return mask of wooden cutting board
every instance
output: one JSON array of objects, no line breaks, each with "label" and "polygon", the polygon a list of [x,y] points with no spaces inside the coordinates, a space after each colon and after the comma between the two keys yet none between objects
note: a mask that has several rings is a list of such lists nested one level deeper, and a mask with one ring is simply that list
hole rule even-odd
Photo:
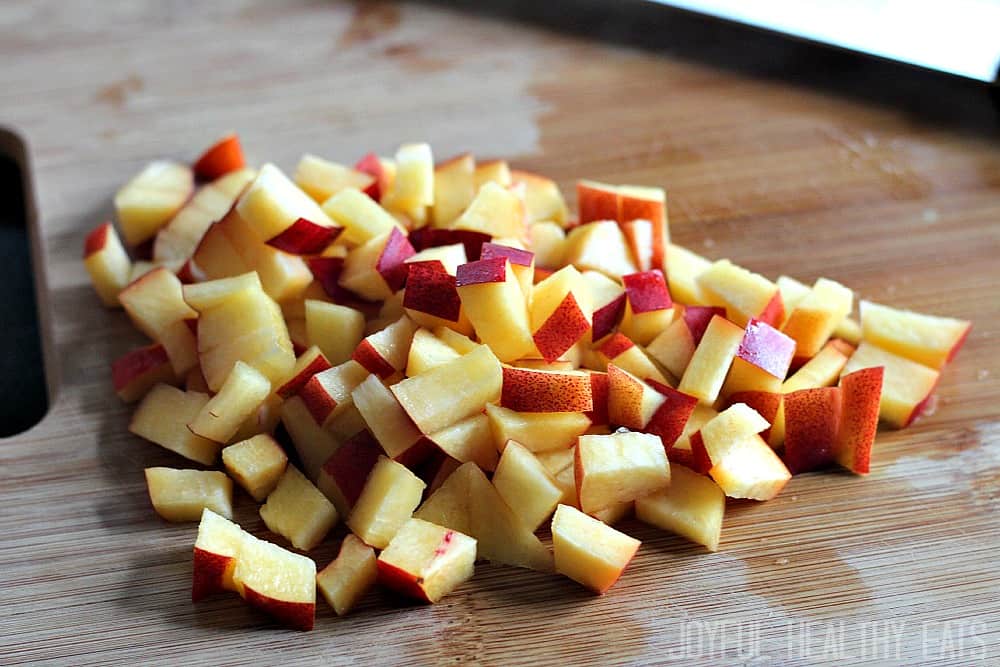
[{"label": "wooden cutting board", "polygon": [[[515,18],[497,3],[478,14],[434,5],[235,2],[64,3],[53,0],[0,4],[0,120],[27,141],[42,244],[39,278],[48,328],[54,397],[48,417],[28,432],[0,442],[0,664],[79,663],[594,664],[870,664],[992,663],[1000,660],[1000,476],[1000,145],[996,118],[981,90],[959,81],[819,50],[628,3],[577,2]],[[389,154],[403,140],[428,140],[441,158],[467,149],[557,177],[571,200],[576,177],[666,186],[674,240],[712,258],[726,257],[773,277],[783,272],[809,282],[822,274],[848,284],[862,297],[974,321],[973,334],[940,385],[937,411],[906,431],[880,433],[869,478],[835,472],[799,476],[771,503],[731,503],[717,554],[633,521],[623,526],[644,545],[619,584],[599,598],[563,578],[483,564],[472,581],[434,607],[405,607],[375,592],[355,614],[339,620],[322,602],[311,634],[281,630],[231,596],[189,603],[190,557],[196,526],[164,524],[150,509],[141,471],[148,465],[182,465],[183,461],[127,433],[128,414],[111,390],[108,361],[140,342],[121,312],[101,309],[79,261],[84,234],[111,214],[110,196],[145,163],[162,155],[188,161],[210,141],[231,128],[239,131],[252,161],[272,160],[289,170],[304,151],[348,162],[371,150]],[[237,520],[264,535],[251,501],[240,499]],[[335,552],[332,542],[314,554],[322,567]]]}]

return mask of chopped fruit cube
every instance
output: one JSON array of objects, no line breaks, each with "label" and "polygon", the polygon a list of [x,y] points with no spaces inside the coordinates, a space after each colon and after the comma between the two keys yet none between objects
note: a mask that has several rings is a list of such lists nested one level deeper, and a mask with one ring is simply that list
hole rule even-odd
[{"label": "chopped fruit cube", "polygon": [[376,582],[378,573],[375,551],[351,533],[343,539],[337,558],[317,574],[317,587],[323,596],[339,616],[347,614]]},{"label": "chopped fruit cube", "polygon": [[525,250],[518,239],[498,239],[497,242],[486,242],[481,246],[480,260],[493,259],[506,256],[510,263],[510,268],[518,282],[527,302],[530,302],[533,292],[535,259],[533,253]]},{"label": "chopped fruit cube", "polygon": [[783,396],[785,430],[783,459],[791,472],[795,474],[825,467],[834,461],[835,449],[842,412],[842,395],[839,387],[824,387],[796,391]]},{"label": "chopped fruit cube", "polygon": [[288,551],[276,545],[258,539],[244,532],[232,577],[236,588],[249,604],[272,616],[286,626],[300,630],[312,630],[314,623],[315,612],[316,566],[310,558]]},{"label": "chopped fruit cube", "polygon": [[194,191],[193,171],[185,165],[167,161],[157,161],[151,163],[117,192],[114,198],[114,204],[125,242],[132,247],[151,239],[186,203]]},{"label": "chopped fruit cube", "polygon": [[798,365],[815,356],[821,349],[837,326],[851,311],[853,303],[853,294],[849,289],[834,281],[820,277],[810,291],[798,303],[781,329],[796,342],[795,357]]},{"label": "chopped fruit cube", "polygon": [[84,264],[95,290],[105,306],[112,307],[119,305],[118,294],[130,281],[132,265],[117,233],[110,222],[105,222],[89,233],[85,241]]},{"label": "chopped fruit cube", "polygon": [[293,175],[294,182],[305,192],[317,202],[322,203],[338,192],[346,188],[355,188],[359,190],[364,190],[374,183],[376,179],[369,174],[318,157],[307,153],[300,160]]},{"label": "chopped fruit cube", "polygon": [[236,204],[235,209],[239,216],[245,220],[254,231],[259,239],[266,242],[276,237],[301,219],[323,227],[332,228],[335,224],[319,205],[288,178],[282,171],[272,164],[265,164],[259,170],[257,176],[240,197]]},{"label": "chopped fruit cube", "polygon": [[384,300],[403,287],[406,281],[408,270],[406,260],[415,255],[415,251],[401,230],[395,227],[386,233],[375,237],[348,252],[339,281],[340,286],[367,300]]},{"label": "chopped fruit cube", "polygon": [[855,347],[861,342],[863,333],[860,323],[856,320],[850,317],[845,317],[835,329],[832,334],[833,338],[842,340]]},{"label": "chopped fruit cube", "polygon": [[624,313],[626,297],[623,286],[616,281],[599,272],[593,271],[584,271],[581,275],[589,288],[593,308],[591,340],[596,343],[612,333],[617,326]]},{"label": "chopped fruit cube", "polygon": [[563,265],[563,259],[565,251],[565,241],[566,235],[564,230],[558,223],[547,221],[531,223],[528,230],[529,245],[534,253],[536,261],[536,269],[553,269]]},{"label": "chopped fruit cube", "polygon": [[508,441],[517,441],[532,452],[537,452],[568,448],[575,444],[577,437],[584,433],[590,426],[590,419],[583,414],[576,412],[531,413],[519,412],[488,403],[485,407],[497,450],[503,451]]},{"label": "chopped fruit cube", "polygon": [[535,345],[530,332],[527,307],[524,295],[506,257],[497,257],[468,263],[459,267],[457,274],[457,288],[463,306],[480,340],[488,345],[501,361],[509,361],[533,355]]},{"label": "chopped fruit cube", "polygon": [[458,359],[461,355],[446,343],[437,337],[429,330],[421,328],[415,332],[409,352],[405,374],[409,377],[415,376],[448,362]]},{"label": "chopped fruit cube", "polygon": [[220,448],[218,443],[193,433],[187,426],[208,402],[210,397],[206,394],[195,392],[185,392],[169,385],[159,384],[152,388],[146,395],[133,414],[129,427],[130,432],[146,439],[187,458],[209,466],[214,462]]},{"label": "chopped fruit cube", "polygon": [[376,237],[389,233],[392,229],[401,226],[397,220],[368,196],[355,188],[346,188],[339,191],[321,205],[325,214],[337,224],[344,227],[342,237],[347,243],[360,245]]},{"label": "chopped fruit cube", "polygon": [[884,366],[884,373],[880,407],[880,418],[895,428],[904,428],[910,424],[927,409],[940,376],[937,371],[883,349],[867,341],[862,341],[857,350],[847,363],[843,370],[845,376],[861,369]]},{"label": "chopped fruit cube", "polygon": [[485,471],[492,471],[497,467],[498,451],[495,446],[489,418],[484,414],[475,414],[427,437],[451,458],[461,463],[472,461]]},{"label": "chopped fruit cube", "polygon": [[350,403],[351,392],[370,375],[368,370],[352,359],[339,365],[316,374],[303,385],[298,393],[316,424],[324,425],[341,413]]},{"label": "chopped fruit cube", "polygon": [[431,603],[436,602],[472,576],[476,557],[476,540],[456,530],[439,526],[417,518],[412,518],[404,524],[378,558],[378,580],[388,588],[418,600]]},{"label": "chopped fruit cube", "polygon": [[767,500],[777,495],[790,478],[791,474],[769,445],[755,434],[739,442],[723,454],[720,460],[712,459],[713,466],[709,472],[712,478],[722,489],[728,497]]},{"label": "chopped fruit cube", "polygon": [[475,197],[475,160],[469,152],[450,159],[435,166],[433,177],[434,194],[431,215],[433,224],[438,227],[446,227],[461,215]]},{"label": "chopped fruit cube", "polygon": [[641,544],[638,540],[628,536],[572,507],[560,504],[557,508],[552,521],[553,546],[556,571],[574,580],[599,594],[606,592],[618,579],[633,557]]},{"label": "chopped fruit cube", "polygon": [[554,371],[536,370],[504,366],[502,370],[503,379],[500,406],[522,412],[586,412],[592,410],[593,406],[589,373],[581,371]]},{"label": "chopped fruit cube", "polygon": [[242,169],[245,164],[242,148],[238,137],[234,132],[220,139],[206,150],[195,162],[193,166],[194,174],[200,179],[206,181],[213,181],[231,172]]},{"label": "chopped fruit cube", "polygon": [[768,441],[775,448],[784,441],[784,421],[783,394],[779,392],[747,391],[734,393],[727,400],[727,407],[742,403],[753,409],[772,426],[760,432],[761,437]]},{"label": "chopped fruit cube", "polygon": [[725,504],[725,494],[714,481],[683,466],[671,463],[670,468],[670,486],[661,491],[635,500],[635,517],[646,523],[676,533],[713,551],[718,549]]},{"label": "chopped fruit cube", "polygon": [[303,470],[309,479],[317,479],[321,466],[330,457],[340,444],[332,434],[315,421],[301,396],[293,396],[283,402],[280,407],[281,423],[287,431],[302,464]]},{"label": "chopped fruit cube", "polygon": [[698,282],[698,277],[713,264],[710,261],[684,247],[672,244],[668,244],[666,253],[668,269],[667,273],[668,285],[673,299],[687,305],[710,305],[709,298],[703,291]]},{"label": "chopped fruit cube", "polygon": [[472,326],[463,310],[455,276],[449,273],[441,261],[428,261],[408,263],[409,271],[403,302],[407,315],[418,325],[430,328],[445,326],[467,334],[472,333]]},{"label": "chopped fruit cube", "polygon": [[337,511],[327,498],[294,466],[289,465],[265,503],[260,509],[260,515],[268,529],[287,538],[295,548],[305,551],[311,550],[318,545],[339,519]]},{"label": "chopped fruit cube", "polygon": [[509,187],[512,183],[512,178],[511,171],[507,162],[503,160],[491,160],[479,162],[476,166],[474,178],[476,192],[486,184],[492,182],[504,187]]},{"label": "chopped fruit cube", "polygon": [[622,369],[642,379],[653,379],[663,383],[667,383],[667,379],[640,347],[636,345],[626,336],[620,333],[615,333],[604,342],[598,349],[598,356],[602,367],[593,369],[604,371],[610,362]]},{"label": "chopped fruit cube", "polygon": [[620,330],[633,341],[640,345],[647,345],[669,326],[674,316],[673,303],[662,272],[658,269],[622,276],[626,297],[626,307]]},{"label": "chopped fruit cube", "polygon": [[[457,242],[452,244],[439,246],[426,247],[404,261],[409,267],[410,275],[406,278],[409,286],[413,271],[412,264],[424,262],[438,262],[448,275],[455,276],[458,266],[469,262],[465,247],[462,243]],[[409,238],[410,243],[413,243],[412,232]]]},{"label": "chopped fruit cube", "polygon": [[610,423],[634,430],[645,430],[659,409],[666,402],[666,397],[651,386],[633,375],[613,364],[608,364],[608,385],[607,409]]},{"label": "chopped fruit cube", "polygon": [[192,601],[196,602],[209,595],[226,590],[237,591],[233,578],[237,558],[244,540],[244,533],[239,526],[209,509],[205,509],[202,513],[195,545],[193,551]]},{"label": "chopped fruit cube", "polygon": [[688,420],[699,402],[696,397],[690,396],[668,386],[651,379],[647,382],[658,392],[664,396],[666,400],[653,415],[652,419],[646,425],[645,430],[659,436],[665,448],[669,449],[682,434]]},{"label": "chopped fruit cube", "polygon": [[287,463],[287,457],[284,451],[271,435],[259,434],[249,439],[230,445],[222,450],[222,461],[229,475],[258,502],[262,502],[275,487],[285,470]]},{"label": "chopped fruit cube", "polygon": [[378,461],[379,457],[383,455],[383,450],[368,430],[361,430],[338,446],[323,464],[318,476],[317,487],[334,505],[339,515],[345,517],[349,516],[352,509],[363,491],[366,480]]},{"label": "chopped fruit cube", "polygon": [[780,391],[785,394],[804,389],[834,385],[848,361],[850,354],[846,354],[836,345],[833,340],[821,349],[819,353],[802,366],[793,374],[785,380],[781,387]]},{"label": "chopped fruit cube", "polygon": [[370,375],[350,393],[354,404],[387,456],[410,467],[422,462],[433,446],[423,435],[407,414],[394,395],[376,375]]},{"label": "chopped fruit cube", "polygon": [[354,351],[352,358],[371,372],[385,380],[405,368],[409,350],[416,327],[413,322],[403,314],[396,322],[364,338]]},{"label": "chopped fruit cube", "polygon": [[475,197],[461,215],[450,224],[450,229],[480,232],[496,237],[513,238],[521,238],[525,236],[526,226],[524,204],[518,196],[503,186],[490,182],[479,188]]},{"label": "chopped fruit cube", "polygon": [[619,192],[616,186],[589,180],[580,180],[577,184],[577,195],[580,223],[587,223],[597,221],[617,221],[619,212]]},{"label": "chopped fruit cube", "polygon": [[842,466],[858,474],[868,474],[872,447],[876,435],[884,372],[882,367],[861,369],[843,376],[840,381],[843,408],[834,453],[837,462]]},{"label": "chopped fruit cube", "polygon": [[746,326],[745,332],[722,389],[721,396],[726,397],[734,393],[750,391],[769,392],[779,392],[796,350],[796,341],[771,326],[754,318]]},{"label": "chopped fruit cube", "polygon": [[649,355],[675,377],[682,377],[712,317],[716,315],[724,317],[726,309],[714,307],[688,306],[683,309],[683,315],[674,319],[667,328],[658,334],[646,347]]},{"label": "chopped fruit cube", "polygon": [[561,488],[549,472],[528,449],[516,442],[509,440],[497,466],[492,481],[500,495],[517,516],[534,532],[552,514],[563,495]]},{"label": "chopped fruit cube", "polygon": [[434,162],[431,147],[425,143],[413,143],[400,146],[395,156],[396,174],[391,186],[383,195],[381,202],[383,206],[405,214],[416,222],[424,223],[426,216],[426,208],[434,203]]},{"label": "chopped fruit cube", "polygon": [[780,292],[775,284],[762,276],[735,265],[724,259],[714,263],[697,277],[698,285],[713,305],[726,307],[728,318],[740,326],[745,326],[750,319],[755,318],[774,326],[778,326],[784,318],[784,308]]},{"label": "chopped fruit cube", "polygon": [[130,351],[112,363],[112,380],[114,389],[122,401],[130,403],[138,400],[147,394],[151,388],[160,383],[170,384],[176,382],[176,376],[164,346],[158,343]]},{"label": "chopped fruit cube", "polygon": [[404,466],[386,457],[381,457],[369,475],[362,491],[347,520],[348,527],[366,543],[376,548],[384,549],[404,523],[410,518],[420,502],[425,483]]},{"label": "chopped fruit cube", "polygon": [[210,399],[188,426],[194,434],[221,443],[228,442],[236,433],[242,423],[257,409],[270,393],[271,385],[267,378],[250,365],[237,361],[228,377],[215,396]]},{"label": "chopped fruit cube", "polygon": [[863,300],[860,305],[862,335],[865,340],[885,350],[932,368],[939,370],[955,356],[965,340],[972,324],[964,320],[928,315],[894,308]]},{"label": "chopped fruit cube", "polygon": [[721,391],[725,378],[739,349],[744,333],[743,329],[726,319],[716,315],[712,318],[681,379],[678,388],[681,392],[696,397],[709,406],[713,404]]},{"label": "chopped fruit cube", "polygon": [[526,193],[524,197],[527,221],[531,223],[542,221],[550,221],[560,224],[564,224],[568,216],[568,210],[558,186],[555,181],[537,174],[520,170],[510,170],[512,184],[524,184]]},{"label": "chopped fruit cube", "polygon": [[199,521],[205,508],[227,518],[232,518],[232,481],[223,473],[217,471],[181,470],[163,467],[153,467],[144,469],[149,495],[155,511],[166,520],[173,522]]},{"label": "chopped fruit cube", "polygon": [[550,362],[559,358],[590,331],[592,305],[588,283],[573,266],[566,266],[535,285],[531,293],[530,317],[534,343],[544,359]]},{"label": "chopped fruit cube", "polygon": [[459,358],[436,367],[420,375],[404,379],[391,387],[392,392],[419,429],[426,434],[434,433],[481,411],[486,404],[499,400],[503,379],[501,365],[487,346],[481,346]]},{"label": "chopped fruit cube", "polygon": [[612,278],[620,279],[622,276],[637,272],[637,267],[627,246],[625,238],[618,224],[612,220],[590,222],[576,227],[566,236],[564,261],[582,271],[591,270],[600,272]]},{"label": "chopped fruit cube", "polygon": [[332,367],[329,361],[318,346],[314,345],[302,353],[297,359],[288,379],[278,387],[275,393],[282,398],[287,398],[298,393],[311,377]]},{"label": "chopped fruit cube", "polygon": [[579,438],[575,455],[575,476],[580,508],[588,513],[604,509],[616,503],[632,501],[639,497],[665,488],[670,482],[670,471],[664,447],[660,439],[650,434],[620,431],[609,435],[584,435]]}]

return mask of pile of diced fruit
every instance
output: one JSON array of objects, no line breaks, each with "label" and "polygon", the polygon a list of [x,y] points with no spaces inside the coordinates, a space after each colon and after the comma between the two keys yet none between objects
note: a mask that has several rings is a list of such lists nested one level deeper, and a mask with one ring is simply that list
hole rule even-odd
[{"label": "pile of diced fruit", "polygon": [[[125,402],[139,401],[129,429],[200,466],[194,469],[148,468],[145,475],[153,508],[169,521],[201,521],[194,549],[193,599],[228,589],[295,629],[313,627],[317,587],[338,614],[345,614],[374,583],[432,603],[472,576],[476,559],[562,574],[600,593],[617,581],[641,543],[612,526],[628,515],[716,550],[727,497],[767,500],[779,493],[792,474],[838,465],[859,474],[867,473],[878,421],[904,428],[926,409],[941,371],[965,339],[970,323],[861,301],[860,321],[853,319],[851,290],[825,277],[808,286],[784,275],[775,282],[723,259],[713,262],[669,241],[666,198],[662,189],[579,181],[577,217],[571,217],[556,182],[498,161],[478,162],[468,153],[436,165],[428,144],[404,144],[392,159],[368,155],[351,168],[306,154],[290,178],[273,164],[247,168],[235,134],[216,143],[192,165],[154,161],[119,191],[114,199],[122,241],[110,222],[86,238],[85,263],[103,303],[122,308],[151,342],[112,363],[113,386]],[[231,521],[233,481],[257,502],[266,527],[297,551],[254,537]],[[308,555],[342,519],[349,530],[336,559],[319,572]],[[535,533],[551,530],[552,550]]]}]

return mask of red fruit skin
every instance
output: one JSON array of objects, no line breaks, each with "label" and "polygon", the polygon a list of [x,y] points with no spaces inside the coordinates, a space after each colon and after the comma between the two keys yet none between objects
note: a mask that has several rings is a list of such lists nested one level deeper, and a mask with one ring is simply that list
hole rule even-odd
[{"label": "red fruit skin", "polygon": [[330,227],[318,224],[303,218],[299,218],[291,225],[276,236],[267,241],[268,245],[287,253],[299,255],[308,255],[320,253],[343,231],[343,227]]},{"label": "red fruit skin", "polygon": [[87,235],[84,245],[84,259],[99,251],[103,250],[106,245],[108,236],[112,228],[110,222],[105,222],[94,229]]},{"label": "red fruit skin", "polygon": [[404,294],[403,307],[436,316],[452,322],[457,322],[460,318],[461,300],[457,291],[455,276],[450,275],[439,260],[429,260],[407,264],[409,273]]},{"label": "red fruit skin", "polygon": [[881,396],[884,374],[884,367],[873,367],[858,370],[842,377],[840,383],[842,395],[842,413],[837,441],[837,458],[842,464],[849,460],[848,469],[857,474],[868,474],[870,470],[870,461],[872,448],[877,431]]},{"label": "red fruit skin", "polygon": [[671,308],[673,304],[663,273],[658,268],[648,271],[630,274],[622,277],[626,295],[632,310],[636,314]]},{"label": "red fruit skin", "polygon": [[578,304],[572,292],[569,292],[552,314],[533,335],[533,339],[538,350],[547,363],[557,359],[590,330],[590,324]]},{"label": "red fruit skin", "polygon": [[325,293],[334,300],[341,300],[348,296],[348,292],[339,286],[338,282],[343,270],[344,259],[340,257],[315,257],[307,259],[307,264],[315,280],[320,283]]},{"label": "red fruit skin", "polygon": [[507,268],[509,260],[505,257],[496,257],[491,259],[482,259],[464,264],[459,266],[456,273],[456,283],[458,287],[479,284],[504,282],[506,278]]},{"label": "red fruit skin", "polygon": [[622,293],[606,304],[593,312],[592,321],[592,340],[597,341],[612,333],[620,321],[623,316],[627,299],[625,293]]},{"label": "red fruit skin", "polygon": [[366,429],[359,432],[344,442],[323,464],[323,469],[336,484],[349,506],[353,507],[361,494],[369,474],[376,464],[379,457],[383,453],[381,447],[369,431]]},{"label": "red fruit skin", "polygon": [[112,380],[115,391],[119,392],[138,377],[163,364],[170,363],[165,348],[160,344],[153,344],[148,346],[132,350],[112,362]]},{"label": "red fruit skin", "polygon": [[785,378],[795,352],[796,346],[795,340],[766,323],[756,319],[751,319],[746,326],[744,336],[738,349],[737,356],[742,359],[778,378]]},{"label": "red fruit skin", "polygon": [[384,379],[389,377],[395,373],[396,369],[388,363],[366,338],[360,342],[351,357],[370,372],[375,374]]},{"label": "red fruit skin", "polygon": [[725,309],[721,307],[697,306],[686,306],[683,314],[683,318],[691,334],[693,342],[697,346],[700,342],[710,322],[715,315],[725,318]]},{"label": "red fruit skin", "polygon": [[[700,430],[690,435],[691,455],[691,459],[690,463],[684,463],[684,461],[676,461],[689,466],[693,470],[701,474],[708,474],[713,465],[703,441]],[[684,450],[671,449],[671,452],[676,452]],[[669,458],[671,453],[668,453]]]},{"label": "red fruit skin", "polygon": [[590,412],[593,408],[593,400],[591,390],[591,381],[588,376],[572,374],[556,374],[504,366],[503,371],[503,383],[501,393],[500,406],[519,412]]},{"label": "red fruit skin", "polygon": [[313,629],[315,616],[315,603],[290,602],[272,599],[260,594],[249,587],[244,587],[245,600],[251,605],[267,613],[280,623],[292,629],[304,631],[309,631]]},{"label": "red fruit skin", "polygon": [[195,547],[193,551],[193,567],[191,596],[192,602],[197,602],[207,596],[224,590],[222,583],[227,569],[234,564],[234,558],[210,552]]},{"label": "red fruit skin", "polygon": [[784,395],[785,423],[784,460],[790,471],[794,474],[815,470],[833,464],[842,410],[842,393],[840,387],[824,387],[797,391]]},{"label": "red fruit skin", "polygon": [[431,603],[419,580],[409,573],[393,565],[378,559],[377,563],[378,571],[378,582],[383,586],[412,599],[425,603]]},{"label": "red fruit skin", "polygon": [[645,430],[660,437],[668,452],[683,432],[685,426],[698,403],[698,399],[659,382],[652,378],[648,378],[644,381],[667,399],[655,412]]},{"label": "red fruit skin", "polygon": [[322,385],[317,377],[313,376],[302,386],[298,393],[300,397],[316,423],[322,425],[333,410],[337,407],[337,403],[329,394]]},{"label": "red fruit skin", "polygon": [[222,138],[203,153],[193,165],[193,169],[197,178],[202,181],[212,181],[226,174],[244,167],[245,161],[239,138],[235,133]]},{"label": "red fruit skin", "polygon": [[453,230],[424,227],[410,232],[409,237],[410,242],[417,251],[432,247],[462,243],[465,249],[467,261],[472,262],[481,259],[481,249],[483,244],[490,241],[492,237],[488,234],[469,230]]},{"label": "red fruit skin", "polygon": [[315,358],[298,374],[283,385],[277,390],[277,394],[284,399],[299,393],[303,386],[315,375],[332,367],[324,356],[321,354]]},{"label": "red fruit skin", "polygon": [[595,221],[611,220],[617,221],[619,217],[619,198],[616,192],[597,189],[592,189],[583,183],[577,183],[577,197],[579,213],[579,223],[583,224]]},{"label": "red fruit skin", "polygon": [[376,154],[372,153],[368,153],[357,162],[354,167],[355,170],[370,175],[376,180],[362,191],[378,203],[383,193],[382,187],[385,176],[381,162]]},{"label": "red fruit skin", "polygon": [[592,425],[601,426],[610,424],[608,409],[609,386],[609,379],[607,373],[595,372],[590,372],[590,378],[593,409],[585,414],[591,421]]},{"label": "red fruit skin", "polygon": [[417,253],[404,234],[397,228],[393,228],[376,263],[376,270],[382,277],[393,292],[397,291],[405,285],[408,274],[408,267],[405,261]]},{"label": "red fruit skin", "polygon": [[758,315],[757,319],[774,327],[778,327],[784,318],[785,311],[782,297],[780,291],[775,291],[773,296],[762,312]]},{"label": "red fruit skin", "polygon": [[626,335],[620,333],[616,333],[611,337],[599,348],[600,353],[612,360],[619,356],[635,345]]},{"label": "red fruit skin", "polygon": [[516,248],[488,242],[482,244],[481,249],[480,259],[491,259],[499,257],[506,257],[512,265],[531,266],[534,260],[534,253]]}]

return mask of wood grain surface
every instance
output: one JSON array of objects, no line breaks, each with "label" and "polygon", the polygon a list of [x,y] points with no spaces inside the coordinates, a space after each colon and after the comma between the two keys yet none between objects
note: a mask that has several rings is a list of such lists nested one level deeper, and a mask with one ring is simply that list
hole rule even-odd
[{"label": "wood grain surface", "polygon": [[[27,142],[40,230],[39,282],[49,331],[53,407],[38,427],[0,443],[0,664],[169,664],[721,664],[1000,664],[1000,360],[1000,133],[985,91],[973,84],[761,35],[634,3],[513,3],[417,4],[220,2],[10,2],[0,3],[0,121]],[[797,476],[773,502],[729,504],[718,554],[632,521],[623,526],[644,545],[621,581],[601,598],[562,578],[482,563],[473,580],[435,606],[409,607],[374,592],[356,613],[339,620],[322,601],[313,633],[281,630],[231,596],[189,603],[193,525],[166,525],[150,509],[141,472],[148,465],[182,465],[182,460],[127,433],[128,410],[111,391],[108,361],[141,341],[122,313],[102,310],[79,261],[84,233],[111,213],[110,197],[143,163],[163,155],[188,161],[213,138],[238,129],[252,161],[272,160],[289,170],[304,151],[347,162],[372,149],[387,154],[405,140],[429,140],[440,158],[468,149],[557,177],[571,199],[576,177],[666,186],[674,239],[712,258],[727,257],[772,277],[784,272],[809,282],[822,275],[844,282],[864,298],[975,321],[968,344],[942,378],[937,411],[903,432],[880,432],[869,478],[834,472]],[[251,501],[241,497],[235,518],[259,535],[267,535]],[[333,539],[314,554],[321,567],[336,553]]]}]

